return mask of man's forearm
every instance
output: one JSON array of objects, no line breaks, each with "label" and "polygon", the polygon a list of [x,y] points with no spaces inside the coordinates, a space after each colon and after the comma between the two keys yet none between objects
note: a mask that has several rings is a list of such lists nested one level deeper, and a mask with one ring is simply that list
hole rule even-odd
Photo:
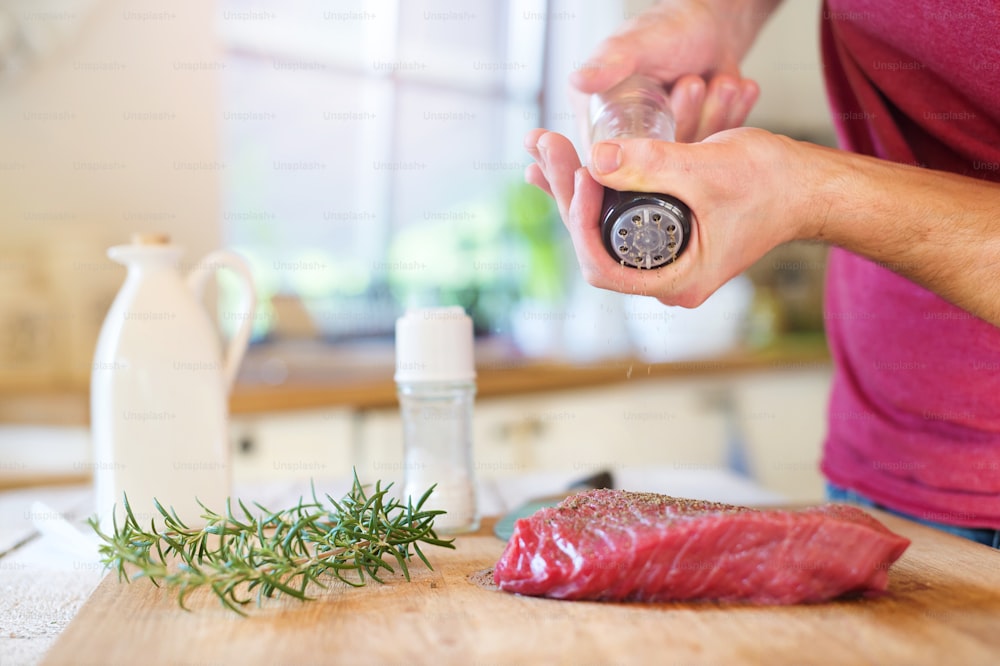
[{"label": "man's forearm", "polygon": [[891,162],[802,143],[805,151],[819,151],[807,156],[811,164],[821,165],[806,190],[812,194],[805,206],[807,219],[801,236],[839,246],[866,257],[922,285],[986,321],[1000,326],[1000,189],[1000,185],[976,179]]}]

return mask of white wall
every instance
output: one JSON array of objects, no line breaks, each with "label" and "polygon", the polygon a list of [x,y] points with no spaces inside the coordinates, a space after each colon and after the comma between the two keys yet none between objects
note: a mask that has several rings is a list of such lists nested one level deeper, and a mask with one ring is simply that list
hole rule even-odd
[{"label": "white wall", "polygon": [[[0,379],[20,374],[23,379],[55,374],[60,381],[85,381],[100,318],[125,274],[103,256],[106,246],[126,241],[133,231],[164,230],[187,249],[191,262],[220,243],[220,179],[225,173],[218,151],[219,102],[217,80],[222,61],[215,32],[216,4],[202,0],[163,2],[112,0],[62,0],[39,5],[31,2],[8,3],[30,34],[68,32],[18,77],[0,77],[0,283],[46,307],[49,317],[41,319],[50,353],[16,368],[0,366]],[[29,306],[0,298],[0,346],[10,345],[13,312]]]},{"label": "white wall", "polygon": [[[834,141],[823,85],[819,51],[819,24],[822,0],[784,0],[764,27],[753,47],[744,60],[742,68],[744,76],[757,80],[761,87],[761,96],[746,124],[822,142]],[[623,0],[625,16],[633,16],[652,4],[656,0]],[[609,25],[607,32],[611,32],[617,25]]]},{"label": "white wall", "polygon": [[817,142],[830,143],[835,141],[824,86],[819,43],[821,0],[785,0],[765,26],[743,64],[743,74],[758,81],[761,87],[761,96],[746,123]]}]

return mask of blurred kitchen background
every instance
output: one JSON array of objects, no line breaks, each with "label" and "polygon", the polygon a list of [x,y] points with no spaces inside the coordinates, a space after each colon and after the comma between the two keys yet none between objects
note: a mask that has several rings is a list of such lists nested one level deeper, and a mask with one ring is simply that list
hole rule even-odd
[{"label": "blurred kitchen background", "polygon": [[[233,400],[233,447],[245,479],[300,472],[313,462],[331,473],[350,463],[376,467],[393,458],[399,437],[391,384],[392,326],[407,304],[460,304],[473,316],[481,342],[477,448],[483,474],[650,463],[734,469],[795,500],[821,494],[816,462],[829,374],[822,335],[821,295],[825,250],[799,243],[778,249],[694,312],[592,289],[579,279],[568,240],[548,198],[523,183],[523,133],[540,125],[578,136],[578,120],[568,100],[566,78],[610,31],[649,3],[639,0],[588,3],[577,0],[340,0],[333,2],[0,0],[0,423],[0,478],[86,473],[86,394],[96,336],[125,272],[104,253],[136,232],[165,232],[186,249],[190,266],[211,249],[225,246],[240,252],[252,265],[260,300],[251,349]],[[745,64],[745,73],[761,82],[762,96],[748,124],[832,145],[817,48],[819,0],[788,0],[772,20]],[[24,428],[65,427],[63,444],[29,454]],[[230,292],[223,278],[215,300],[224,329],[239,323],[226,315]],[[615,445],[584,450],[581,437]]]}]

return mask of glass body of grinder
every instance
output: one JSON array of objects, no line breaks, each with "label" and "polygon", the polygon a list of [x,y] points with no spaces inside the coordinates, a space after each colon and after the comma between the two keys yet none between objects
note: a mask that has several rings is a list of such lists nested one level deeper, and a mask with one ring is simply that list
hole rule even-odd
[{"label": "glass body of grinder", "polygon": [[[600,223],[604,245],[611,256],[626,266],[642,269],[652,269],[672,263],[685,250],[691,234],[691,211],[683,202],[669,195],[645,192],[621,191],[605,188]],[[668,141],[675,140],[675,121],[671,112],[667,93],[658,81],[642,75],[632,75],[607,91],[592,97],[591,114],[591,143],[620,138],[650,138]]]}]

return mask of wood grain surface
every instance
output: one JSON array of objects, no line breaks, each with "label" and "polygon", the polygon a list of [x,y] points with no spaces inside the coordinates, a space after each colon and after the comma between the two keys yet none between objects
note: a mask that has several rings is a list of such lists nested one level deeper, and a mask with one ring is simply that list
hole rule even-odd
[{"label": "wood grain surface", "polygon": [[277,598],[250,608],[251,617],[242,618],[222,608],[216,598],[190,596],[191,613],[179,609],[171,594],[144,581],[125,585],[109,574],[42,663],[47,664],[266,664],[270,666],[314,664],[637,664],[934,664],[1000,664],[1000,552],[886,515],[875,513],[889,528],[914,540],[912,545],[890,571],[890,588],[885,596],[792,607],[762,607],[714,604],[629,604],[561,601],[521,597],[482,587],[469,577],[495,563],[505,544],[491,535],[488,522],[478,534],[458,538],[456,550],[427,549],[434,571],[414,565],[412,583],[399,578],[360,589],[339,585],[317,591],[317,600],[305,603]]}]

